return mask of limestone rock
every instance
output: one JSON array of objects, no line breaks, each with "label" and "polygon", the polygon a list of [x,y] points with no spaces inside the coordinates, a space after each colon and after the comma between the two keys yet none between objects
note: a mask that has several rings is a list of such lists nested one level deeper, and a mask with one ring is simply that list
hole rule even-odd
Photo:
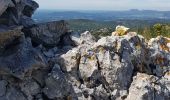
[{"label": "limestone rock", "polygon": [[154,100],[152,99],[157,100],[168,100],[170,98],[169,94],[169,90],[166,90],[167,86],[160,83],[158,78],[154,76],[140,73],[138,73],[133,79],[133,81],[129,90],[129,94],[127,98],[125,99],[128,100]]},{"label": "limestone rock", "polygon": [[151,55],[150,58],[151,56],[151,61],[153,65],[155,68],[153,72],[155,74],[158,76],[162,76],[168,71],[170,71],[170,47],[169,49],[168,45],[170,42],[170,38],[163,37],[161,36],[156,37],[158,38],[154,38],[149,41],[148,44],[150,51]]},{"label": "limestone rock", "polygon": [[107,92],[103,86],[104,85],[99,85],[101,86],[96,87],[93,92],[92,95],[94,98],[94,99],[99,100],[110,100],[110,98],[111,94],[107,93]]},{"label": "limestone rock", "polygon": [[81,56],[80,62],[79,65],[79,69],[81,77],[85,80],[86,80],[91,77],[92,77],[92,74],[96,73],[94,72],[98,70],[98,65],[99,67],[98,62],[96,55],[92,52],[88,51],[90,52],[87,52],[87,54]]},{"label": "limestone rock", "polygon": [[65,54],[61,55],[61,56],[57,62],[61,65],[59,66],[63,66],[60,68],[64,71],[69,72],[73,70],[78,68],[79,64],[80,55],[78,49],[76,48],[72,48],[74,49],[70,50]]},{"label": "limestone rock", "polygon": [[132,49],[129,43],[125,37],[124,38],[114,37],[104,37],[95,44],[94,45],[95,49],[98,59],[99,64],[101,69],[101,75],[103,75],[105,81],[102,82],[108,85],[110,85],[106,88],[111,91],[116,90],[117,90],[117,94],[116,92],[115,96],[124,96],[124,94],[121,94],[121,91],[127,91],[127,89],[130,84],[131,80],[131,75],[132,77],[134,67],[132,63],[130,57],[131,59]]},{"label": "limestone rock", "polygon": [[94,44],[96,41],[95,37],[91,35],[92,34],[88,31],[85,32],[81,34],[72,32],[72,34],[70,36],[72,40],[76,45],[87,44]]}]

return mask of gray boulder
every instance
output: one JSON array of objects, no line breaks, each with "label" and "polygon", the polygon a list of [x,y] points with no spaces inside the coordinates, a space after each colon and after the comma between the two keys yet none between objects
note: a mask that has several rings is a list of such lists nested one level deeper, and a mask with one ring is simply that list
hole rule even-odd
[{"label": "gray boulder", "polygon": [[61,56],[58,60],[57,62],[62,66],[61,68],[63,71],[70,72],[75,69],[77,69],[79,65],[77,64],[79,64],[78,60],[80,59],[80,55],[77,48],[72,48],[74,49],[70,50],[65,54],[61,55]]},{"label": "gray boulder", "polygon": [[26,98],[21,91],[11,86],[8,86],[7,90],[6,91],[4,96],[0,96],[0,100],[28,100]]},{"label": "gray boulder", "polygon": [[[126,99],[127,100],[166,100],[170,99],[169,92],[170,94],[170,91],[168,90],[166,85],[161,83],[159,80],[159,78],[152,75],[142,74],[143,73],[138,73],[133,79],[133,81],[129,89],[129,94]],[[169,82],[167,81],[163,80],[165,81],[163,82]]]},{"label": "gray boulder", "polygon": [[21,0],[21,3],[22,1],[25,5],[23,11],[22,10],[23,15],[28,16],[26,17],[31,17],[32,16],[34,12],[39,6],[35,1],[31,0],[28,0],[24,1],[26,0]]},{"label": "gray boulder", "polygon": [[30,28],[26,28],[24,31],[24,32],[26,35],[27,36],[31,37],[31,38],[33,42],[33,43],[38,44],[43,44],[45,46],[49,46],[47,47],[53,46],[57,46],[58,42],[59,44],[60,38],[60,37],[66,33],[67,31],[67,25],[65,21],[57,21],[55,22],[51,22],[42,24],[38,24]]},{"label": "gray boulder", "polygon": [[46,61],[45,61],[43,56],[37,50],[32,47],[31,43],[31,39],[24,39],[24,37],[22,41],[22,39],[17,42],[13,44],[10,44],[13,46],[10,48],[6,48],[3,53],[0,57],[0,66],[1,74],[7,74],[11,75],[20,79],[22,79],[26,76],[30,76],[31,75],[33,70],[42,69],[46,67],[47,67],[47,65]]},{"label": "gray boulder", "polygon": [[22,27],[14,27],[8,28],[4,27],[6,28],[1,28],[0,31],[0,51],[2,51],[2,49],[3,49],[12,43],[14,43],[12,42],[18,38],[20,38],[23,34],[21,31]]},{"label": "gray boulder", "polygon": [[[35,1],[31,0],[1,0],[0,3],[1,7],[0,8],[0,25],[5,25],[9,26],[16,25],[21,25],[23,24],[23,20],[24,16],[26,16],[30,18],[31,18],[31,17],[35,10],[39,7],[37,3]],[[29,26],[30,24],[29,22],[29,25],[25,25],[24,23],[24,26]]]},{"label": "gray boulder", "polygon": [[150,57],[152,66],[154,67],[153,74],[156,74],[158,76],[164,76],[165,73],[169,71],[170,71],[170,47],[168,45],[170,42],[170,38],[159,36],[157,38],[153,38],[148,42],[148,46],[150,50],[149,49],[150,53]]},{"label": "gray boulder", "polygon": [[65,97],[69,97],[72,92],[72,89],[70,84],[68,83],[64,74],[61,70],[59,65],[56,64],[53,68],[51,72],[45,80],[45,84],[46,84],[44,89],[43,90],[44,93],[48,98],[53,99],[64,99]]},{"label": "gray boulder", "polygon": [[76,44],[74,45],[78,45],[76,46],[83,44],[94,44],[96,41],[95,37],[91,35],[92,34],[88,31],[85,32],[80,34],[81,33],[72,32],[70,36],[71,40]]},{"label": "gray boulder", "polygon": [[1,0],[0,3],[1,7],[0,5],[0,16],[5,12],[8,7],[14,7],[15,6],[13,2],[10,0]]},{"label": "gray boulder", "polygon": [[41,93],[41,89],[38,83],[32,79],[28,79],[30,78],[26,79],[20,84],[21,90],[27,97],[28,100],[33,100],[34,98],[34,96],[39,95],[37,94]]}]

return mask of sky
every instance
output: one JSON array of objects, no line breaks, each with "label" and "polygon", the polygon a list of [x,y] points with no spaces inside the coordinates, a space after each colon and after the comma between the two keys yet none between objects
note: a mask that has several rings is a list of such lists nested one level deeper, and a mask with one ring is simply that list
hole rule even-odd
[{"label": "sky", "polygon": [[166,11],[170,11],[170,0],[34,0],[39,3],[39,9],[43,9],[60,10],[112,10],[127,10],[131,9],[148,10],[157,10]]}]

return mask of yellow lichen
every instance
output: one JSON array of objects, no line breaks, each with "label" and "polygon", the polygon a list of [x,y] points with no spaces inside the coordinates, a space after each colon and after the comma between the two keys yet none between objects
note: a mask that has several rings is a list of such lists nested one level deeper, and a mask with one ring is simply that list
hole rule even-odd
[{"label": "yellow lichen", "polygon": [[104,47],[99,47],[99,52],[104,52],[105,51]]},{"label": "yellow lichen", "polygon": [[170,52],[168,47],[165,45],[160,45],[161,49],[164,51]]},{"label": "yellow lichen", "polygon": [[167,71],[165,75],[170,76],[170,71],[168,73]]},{"label": "yellow lichen", "polygon": [[117,36],[121,36],[126,35],[128,30],[130,29],[124,26],[117,26],[115,32],[112,33],[112,35]]},{"label": "yellow lichen", "polygon": [[167,60],[165,58],[161,57],[157,57],[156,59],[156,63],[160,65],[163,64],[165,64],[163,63]]},{"label": "yellow lichen", "polygon": [[95,60],[96,59],[95,55],[93,55],[89,57],[89,60]]},{"label": "yellow lichen", "polygon": [[136,49],[140,50],[141,49],[141,45],[138,43],[136,46],[135,45]]},{"label": "yellow lichen", "polygon": [[166,45],[169,43],[170,43],[170,39],[166,38],[163,38],[163,43],[161,43],[160,48],[164,51],[170,52],[170,48]]}]

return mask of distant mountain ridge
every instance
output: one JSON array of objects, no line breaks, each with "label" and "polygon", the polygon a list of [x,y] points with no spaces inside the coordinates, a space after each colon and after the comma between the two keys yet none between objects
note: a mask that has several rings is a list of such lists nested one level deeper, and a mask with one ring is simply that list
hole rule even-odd
[{"label": "distant mountain ridge", "polygon": [[63,11],[47,10],[39,10],[34,14],[33,18],[37,20],[38,21],[60,20],[63,19],[67,20],[70,19],[85,19],[96,20],[107,21],[121,19],[138,19],[142,20],[145,19],[162,19],[169,20],[170,18],[170,11],[161,11],[147,10],[143,10],[131,9],[133,10],[123,11]]}]

